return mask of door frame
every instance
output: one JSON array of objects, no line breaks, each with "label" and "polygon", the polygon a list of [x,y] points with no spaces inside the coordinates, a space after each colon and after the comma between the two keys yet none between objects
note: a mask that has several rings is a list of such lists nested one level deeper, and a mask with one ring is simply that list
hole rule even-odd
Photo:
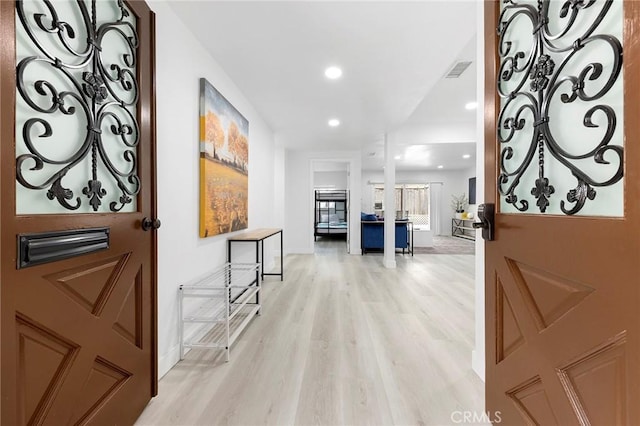
[{"label": "door frame", "polygon": [[[151,217],[158,218],[157,197],[157,129],[156,114],[157,110],[156,99],[156,15],[150,7],[150,39],[151,59],[150,63],[151,67],[151,97],[150,101],[151,113],[150,121],[151,129],[150,133],[151,169],[150,173],[151,179]],[[151,397],[157,396],[158,392],[158,366],[159,362],[158,357],[158,236],[157,232],[152,232],[152,244],[151,269],[152,273],[151,282],[151,327],[153,335],[152,338],[153,342],[151,350],[152,362],[152,369],[151,376],[152,382]]]}]

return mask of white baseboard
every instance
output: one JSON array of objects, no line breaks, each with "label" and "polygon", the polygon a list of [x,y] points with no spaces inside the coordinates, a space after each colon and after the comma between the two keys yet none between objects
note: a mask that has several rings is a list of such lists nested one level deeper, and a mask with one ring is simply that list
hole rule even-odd
[{"label": "white baseboard", "polygon": [[485,358],[484,353],[480,353],[478,350],[473,350],[471,354],[471,361],[473,370],[484,383],[485,380]]},{"label": "white baseboard", "polygon": [[171,370],[172,367],[180,361],[179,351],[180,345],[175,345],[164,355],[159,357],[158,362],[158,378],[160,379]]}]

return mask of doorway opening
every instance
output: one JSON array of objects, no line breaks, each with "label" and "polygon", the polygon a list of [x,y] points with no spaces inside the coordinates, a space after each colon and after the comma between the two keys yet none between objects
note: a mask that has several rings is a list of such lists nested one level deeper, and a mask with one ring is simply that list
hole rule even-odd
[{"label": "doorway opening", "polygon": [[313,161],[313,167],[313,227],[314,253],[318,250],[337,250],[341,252],[349,252],[349,232],[351,224],[349,219],[350,211],[349,182],[349,163],[344,161]]}]

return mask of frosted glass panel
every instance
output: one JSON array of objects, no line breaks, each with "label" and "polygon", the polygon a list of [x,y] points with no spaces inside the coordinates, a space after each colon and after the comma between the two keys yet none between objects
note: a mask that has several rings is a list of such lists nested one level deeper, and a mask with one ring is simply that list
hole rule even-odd
[{"label": "frosted glass panel", "polygon": [[16,3],[16,46],[17,80],[16,109],[16,214],[25,214],[131,212],[137,210],[137,195],[140,189],[137,168],[139,133],[137,118],[138,99],[136,19],[123,3],[115,0],[89,1],[54,1],[49,4],[30,0]]},{"label": "frosted glass panel", "polygon": [[500,153],[500,212],[507,213],[548,214],[569,214],[597,216],[624,216],[623,185],[623,96],[622,51],[623,1],[517,1],[501,2],[501,14],[498,27],[500,64],[498,87],[500,98],[500,114],[498,120],[498,138]]}]

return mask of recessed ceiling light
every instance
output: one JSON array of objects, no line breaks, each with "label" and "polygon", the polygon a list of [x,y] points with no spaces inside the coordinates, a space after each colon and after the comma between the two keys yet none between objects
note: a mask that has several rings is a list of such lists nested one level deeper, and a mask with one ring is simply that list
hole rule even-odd
[{"label": "recessed ceiling light", "polygon": [[340,125],[340,121],[339,120],[334,118],[335,119],[331,119],[328,121],[328,125],[332,127],[336,127]]},{"label": "recessed ceiling light", "polygon": [[437,168],[439,169],[443,169],[444,166],[442,165],[438,165]]},{"label": "recessed ceiling light", "polygon": [[464,154],[462,157],[465,159],[468,159],[472,156],[469,154]]},{"label": "recessed ceiling light", "polygon": [[419,161],[423,161],[427,159],[431,156],[430,149],[427,145],[409,145],[405,150],[404,155],[407,160],[413,162]]},{"label": "recessed ceiling light", "polygon": [[396,160],[400,160],[402,158],[401,155],[397,155],[393,158]]},{"label": "recessed ceiling light", "polygon": [[325,76],[330,79],[334,80],[340,78],[342,75],[342,71],[339,67],[333,66],[329,67],[325,70]]},{"label": "recessed ceiling light", "polygon": [[469,103],[465,104],[465,109],[470,110],[476,109],[478,105],[477,102],[467,102]]}]

